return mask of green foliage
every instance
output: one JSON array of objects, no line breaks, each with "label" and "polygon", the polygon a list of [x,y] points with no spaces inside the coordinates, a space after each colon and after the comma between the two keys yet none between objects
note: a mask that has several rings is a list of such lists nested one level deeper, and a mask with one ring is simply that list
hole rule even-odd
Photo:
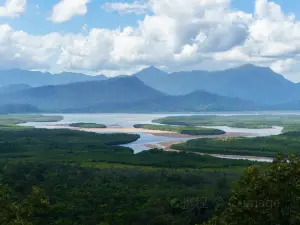
[{"label": "green foliage", "polygon": [[225,134],[225,132],[221,130],[217,129],[206,128],[187,126],[171,126],[163,125],[145,124],[137,124],[133,126],[136,128],[141,128],[145,129],[154,130],[168,131],[175,132],[183,134],[192,135],[218,135]]},{"label": "green foliage", "polygon": [[[253,162],[242,160],[235,160],[219,159],[214,157],[208,156],[203,156],[182,152],[166,152],[162,150],[155,149],[146,151],[136,154],[131,154],[123,155],[122,158],[117,158],[112,155],[110,159],[106,160],[107,162],[114,163],[120,163],[126,165],[131,165],[147,167],[162,168],[169,168],[178,169],[182,168],[213,169],[235,169],[235,168],[239,169],[240,167],[244,168],[248,166],[253,165]],[[103,161],[97,159],[92,161],[91,166],[97,167],[98,163]]]},{"label": "green foliage", "polygon": [[217,208],[223,208],[216,198],[221,197],[225,200],[229,198],[230,183],[239,175],[234,172],[225,172],[219,171],[203,172],[199,170],[156,170],[148,171],[136,169],[97,169],[83,168],[76,165],[65,165],[54,163],[19,163],[17,164],[8,164],[0,166],[0,181],[5,184],[0,190],[2,194],[0,209],[1,219],[0,224],[14,224],[38,225],[43,224],[52,225],[56,224],[63,225],[88,225],[103,224],[142,225],[146,224],[157,225],[165,225],[172,224],[177,225],[202,223],[212,216]]},{"label": "green foliage", "polygon": [[115,146],[117,145],[126,144],[135,141],[139,138],[139,135],[131,134],[101,134],[63,129],[52,130],[42,129],[28,129],[24,130],[0,130],[0,160],[23,160],[25,159],[31,161],[80,161],[102,160],[109,159],[112,157],[117,158],[127,154],[131,155],[133,151],[129,148]]},{"label": "green foliage", "polygon": [[220,216],[215,218],[208,224],[221,225],[251,225],[255,224],[264,225],[272,225],[276,224],[281,225],[296,225],[300,223],[300,159],[295,157],[290,157],[288,162],[279,156],[272,164],[261,167],[250,167],[243,176],[234,190],[232,196],[229,201],[224,212]]},{"label": "green foliage", "polygon": [[50,205],[48,197],[44,195],[43,191],[39,188],[33,186],[31,192],[27,195],[21,195],[8,187],[7,185],[0,185],[0,224],[13,225],[19,225],[17,224],[27,225],[44,224],[44,221],[49,217]]},{"label": "green foliage", "polygon": [[68,126],[74,127],[83,128],[107,128],[106,125],[94,123],[73,123]]},{"label": "green foliage", "polygon": [[188,141],[182,144],[173,145],[172,148],[181,150],[189,152],[198,152],[212,154],[242,155],[251,156],[255,156],[276,157],[277,153],[281,153],[287,156],[290,154],[300,155],[300,132],[289,132],[281,135],[275,136],[264,137],[248,138],[229,138],[207,139],[196,139]]}]

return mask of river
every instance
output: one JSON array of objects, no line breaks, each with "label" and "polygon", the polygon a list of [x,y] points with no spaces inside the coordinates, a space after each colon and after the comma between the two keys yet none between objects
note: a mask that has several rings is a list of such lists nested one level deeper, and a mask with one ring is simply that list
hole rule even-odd
[{"label": "river", "polygon": [[[133,128],[133,124],[152,123],[152,120],[169,116],[192,115],[190,114],[116,114],[118,113],[111,114],[107,113],[105,114],[44,114],[47,115],[60,115],[64,117],[63,121],[55,122],[31,122],[20,125],[25,126],[32,126],[38,128],[46,128],[50,129],[55,128],[69,128],[68,124],[81,122],[86,123],[95,123],[104,124],[109,128],[105,129],[79,129],[81,130],[102,133],[114,133],[118,132],[123,133],[136,133],[140,134],[141,138],[135,142],[125,145],[123,145],[133,149],[135,153],[150,149],[150,145],[152,147],[164,148],[167,147],[160,144],[165,143],[174,143],[183,142],[194,138],[196,137],[191,137],[173,134],[174,135],[168,135],[162,132],[158,132],[152,133],[146,130]],[[215,128],[223,130],[227,132],[226,136],[234,137],[239,136],[245,136],[249,137],[279,135],[282,131],[282,127],[275,127],[268,129],[255,129],[235,128],[223,126],[210,126],[211,128]],[[193,115],[224,115],[222,116],[231,115],[257,115],[257,112],[251,113],[238,113],[201,113],[203,114],[193,113]],[[254,160],[263,161],[269,161],[272,159],[262,158],[252,158],[240,156],[229,156],[215,155],[216,157],[223,158],[229,158]],[[196,138],[203,138],[204,137],[198,136]],[[218,136],[209,136],[213,138]],[[265,114],[262,112],[258,114]]]}]

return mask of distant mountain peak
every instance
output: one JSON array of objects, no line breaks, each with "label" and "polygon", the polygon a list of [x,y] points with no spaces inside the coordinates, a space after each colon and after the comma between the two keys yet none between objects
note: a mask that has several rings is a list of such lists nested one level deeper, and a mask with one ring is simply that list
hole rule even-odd
[{"label": "distant mountain peak", "polygon": [[248,63],[247,64],[241,65],[240,68],[255,68],[260,67],[253,64],[249,63]]},{"label": "distant mountain peak", "polygon": [[138,73],[144,72],[153,73],[159,73],[162,74],[160,73],[166,74],[167,74],[167,73],[161,70],[154,66],[150,66],[150,67],[145,68]]},{"label": "distant mountain peak", "polygon": [[267,70],[272,71],[271,68],[262,66],[258,66],[253,64],[248,63],[250,64],[245,64],[241,66],[236,68],[237,69],[249,69],[250,71],[250,69],[254,70],[252,69]]}]

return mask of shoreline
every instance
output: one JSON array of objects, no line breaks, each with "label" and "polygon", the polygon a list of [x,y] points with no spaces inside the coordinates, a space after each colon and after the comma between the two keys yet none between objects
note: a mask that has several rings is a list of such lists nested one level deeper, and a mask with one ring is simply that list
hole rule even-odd
[{"label": "shoreline", "polygon": [[73,127],[66,125],[60,124],[56,125],[48,125],[43,128],[50,129],[66,129],[84,131],[91,131],[95,132],[100,131],[104,133],[111,133],[109,132],[116,133],[145,133],[152,134],[155,136],[159,136],[175,138],[189,138],[193,139],[202,138],[217,138],[236,137],[245,137],[254,135],[250,133],[234,132],[228,132],[224,134],[218,135],[193,135],[181,134],[176,132],[170,131],[152,130],[141,128],[130,128],[118,127],[96,128],[87,128]]},{"label": "shoreline", "polygon": [[43,128],[50,129],[66,129],[84,131],[91,131],[95,132],[100,131],[104,133],[147,133],[159,135],[167,135],[165,134],[175,135],[179,133],[169,131],[151,130],[149,130],[141,128],[132,128],[116,127],[98,128],[87,128],[73,127],[65,125],[48,125]]},{"label": "shoreline", "polygon": [[156,132],[152,135],[159,136],[171,137],[178,138],[190,138],[194,139],[201,138],[222,138],[239,137],[245,137],[250,136],[248,137],[255,135],[250,133],[236,132],[228,132],[224,134],[218,135],[189,135],[172,132],[166,132],[164,133],[160,132]]},{"label": "shoreline", "polygon": [[[203,153],[197,152],[186,152],[198,155],[205,156],[205,155],[214,157],[219,158],[227,159],[244,160],[256,161],[267,162],[272,162],[273,160],[273,158],[260,156],[253,156],[235,155],[216,154]],[[161,149],[167,152],[183,152],[185,151],[173,149],[170,147],[174,144],[178,144],[183,143],[182,141],[177,141],[179,142],[173,141],[175,142],[162,142],[157,144],[159,145],[151,144],[146,144],[145,146],[148,148],[156,148]],[[162,146],[163,148],[159,147]]]}]

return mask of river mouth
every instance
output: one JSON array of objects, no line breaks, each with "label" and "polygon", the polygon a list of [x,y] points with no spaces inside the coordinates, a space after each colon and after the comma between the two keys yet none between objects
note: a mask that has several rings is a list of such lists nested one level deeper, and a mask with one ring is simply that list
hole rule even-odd
[{"label": "river mouth", "polygon": [[[19,125],[24,126],[31,126],[36,128],[57,129],[69,129],[100,133],[133,133],[138,134],[142,137],[135,142],[124,145],[122,145],[133,149],[135,153],[137,153],[154,148],[160,148],[168,151],[172,150],[170,145],[185,142],[192,139],[205,138],[236,137],[252,137],[263,136],[278,135],[282,133],[282,127],[275,127],[268,129],[255,129],[235,128],[223,126],[204,126],[210,128],[214,128],[223,130],[227,133],[223,135],[199,136],[189,136],[167,131],[148,130],[133,127],[135,124],[152,123],[153,120],[169,116],[191,115],[189,114],[44,114],[47,115],[57,115],[65,117],[62,121],[56,122],[31,122]],[[232,159],[242,159],[247,160],[269,162],[273,160],[270,158],[246,156],[241,156],[219,155],[215,154],[214,157]],[[68,125],[72,123],[97,123],[106,125],[108,128],[103,129],[101,128],[75,128]]]}]

